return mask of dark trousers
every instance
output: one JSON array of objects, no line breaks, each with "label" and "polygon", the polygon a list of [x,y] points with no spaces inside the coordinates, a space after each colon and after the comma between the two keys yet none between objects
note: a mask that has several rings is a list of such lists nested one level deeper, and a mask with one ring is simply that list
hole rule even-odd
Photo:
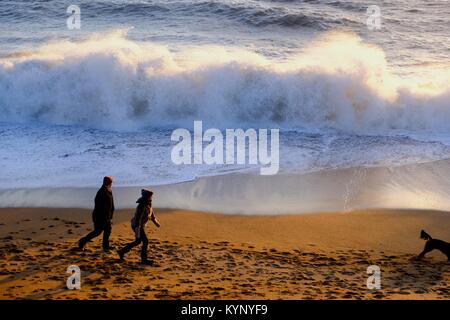
[{"label": "dark trousers", "polygon": [[104,249],[109,248],[109,239],[111,232],[112,229],[111,222],[107,221],[109,222],[94,223],[94,230],[84,237],[80,239],[80,245],[83,246],[88,242],[94,238],[98,236],[103,232],[103,243],[102,245]]},{"label": "dark trousers", "polygon": [[134,241],[128,244],[120,250],[123,254],[127,253],[132,249],[142,243],[141,254],[141,259],[143,260],[147,260],[148,240],[147,235],[146,237],[145,231],[143,227],[141,227],[139,233],[139,238],[136,237]]}]

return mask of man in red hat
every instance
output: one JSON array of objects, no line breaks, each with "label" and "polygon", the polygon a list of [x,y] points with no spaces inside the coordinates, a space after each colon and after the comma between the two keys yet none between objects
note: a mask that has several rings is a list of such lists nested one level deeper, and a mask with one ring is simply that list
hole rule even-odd
[{"label": "man in red hat", "polygon": [[109,239],[111,232],[112,227],[111,222],[113,217],[114,209],[114,204],[112,190],[112,184],[113,180],[111,176],[105,176],[103,179],[103,185],[98,191],[95,198],[95,206],[92,215],[94,226],[94,230],[84,237],[79,240],[78,245],[80,249],[83,249],[87,242],[94,238],[98,236],[103,232],[103,248],[106,252],[113,248],[109,244]]}]

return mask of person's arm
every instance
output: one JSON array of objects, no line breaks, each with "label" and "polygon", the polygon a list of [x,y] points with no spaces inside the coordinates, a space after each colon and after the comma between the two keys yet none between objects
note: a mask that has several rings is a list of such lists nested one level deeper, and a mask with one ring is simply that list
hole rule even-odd
[{"label": "person's arm", "polygon": [[107,210],[106,205],[105,196],[103,190],[100,189],[97,193],[95,199],[95,208],[96,216],[101,219],[105,218],[104,215],[106,215]]},{"label": "person's arm", "polygon": [[106,220],[112,220],[112,210],[115,210],[112,208],[114,208],[112,200],[111,195],[107,193],[108,192],[104,190],[102,193],[102,198],[104,213]]},{"label": "person's arm", "polygon": [[113,196],[111,194],[111,203],[112,205],[110,217],[112,221],[113,217],[113,216],[115,209]]},{"label": "person's arm", "polygon": [[138,210],[138,226],[139,228],[143,226],[145,222],[143,221],[147,218],[146,217],[148,218],[148,208],[144,205],[139,205]]},{"label": "person's arm", "polygon": [[140,203],[136,208],[134,218],[133,216],[132,222],[132,226],[134,229],[135,234],[136,238],[140,238],[140,232],[141,228],[143,225],[143,217],[145,214],[146,213],[142,210],[145,210],[145,207],[144,209]]},{"label": "person's arm", "polygon": [[149,209],[151,210],[151,218],[150,218],[153,223],[159,228],[160,226],[160,224],[158,220],[157,220],[155,215],[154,212],[153,208]]}]

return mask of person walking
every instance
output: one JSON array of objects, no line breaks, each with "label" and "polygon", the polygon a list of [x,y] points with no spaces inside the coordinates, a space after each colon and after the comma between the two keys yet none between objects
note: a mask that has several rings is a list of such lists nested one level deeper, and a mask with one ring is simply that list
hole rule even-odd
[{"label": "person walking", "polygon": [[145,232],[145,226],[149,219],[159,228],[160,224],[156,218],[154,211],[152,207],[152,200],[153,192],[146,189],[141,189],[141,197],[136,201],[138,204],[134,216],[131,221],[131,226],[134,232],[135,236],[135,240],[125,246],[121,249],[117,251],[119,256],[120,260],[124,260],[125,254],[129,252],[133,248],[137,246],[142,243],[141,254],[141,264],[153,265],[155,263],[153,261],[148,259],[147,253],[148,247],[148,240],[147,236]]},{"label": "person walking", "polygon": [[103,184],[96,194],[95,200],[95,204],[94,209],[92,213],[92,217],[94,226],[94,230],[84,237],[80,239],[78,243],[79,249],[83,249],[87,242],[98,236],[103,232],[103,242],[102,244],[103,250],[108,251],[112,248],[109,243],[109,238],[111,233],[112,227],[112,222],[114,210],[114,203],[112,191],[112,186],[113,180],[111,176],[105,176],[103,179]]}]

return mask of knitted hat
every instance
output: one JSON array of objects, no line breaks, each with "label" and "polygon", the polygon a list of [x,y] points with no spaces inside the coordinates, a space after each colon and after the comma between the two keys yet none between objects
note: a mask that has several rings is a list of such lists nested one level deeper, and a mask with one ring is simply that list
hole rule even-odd
[{"label": "knitted hat", "polygon": [[146,189],[142,189],[141,192],[142,197],[146,198],[150,198],[153,194],[154,193],[150,190]]},{"label": "knitted hat", "polygon": [[110,176],[105,176],[103,179],[103,185],[108,186],[112,184],[113,180],[114,179]]}]

